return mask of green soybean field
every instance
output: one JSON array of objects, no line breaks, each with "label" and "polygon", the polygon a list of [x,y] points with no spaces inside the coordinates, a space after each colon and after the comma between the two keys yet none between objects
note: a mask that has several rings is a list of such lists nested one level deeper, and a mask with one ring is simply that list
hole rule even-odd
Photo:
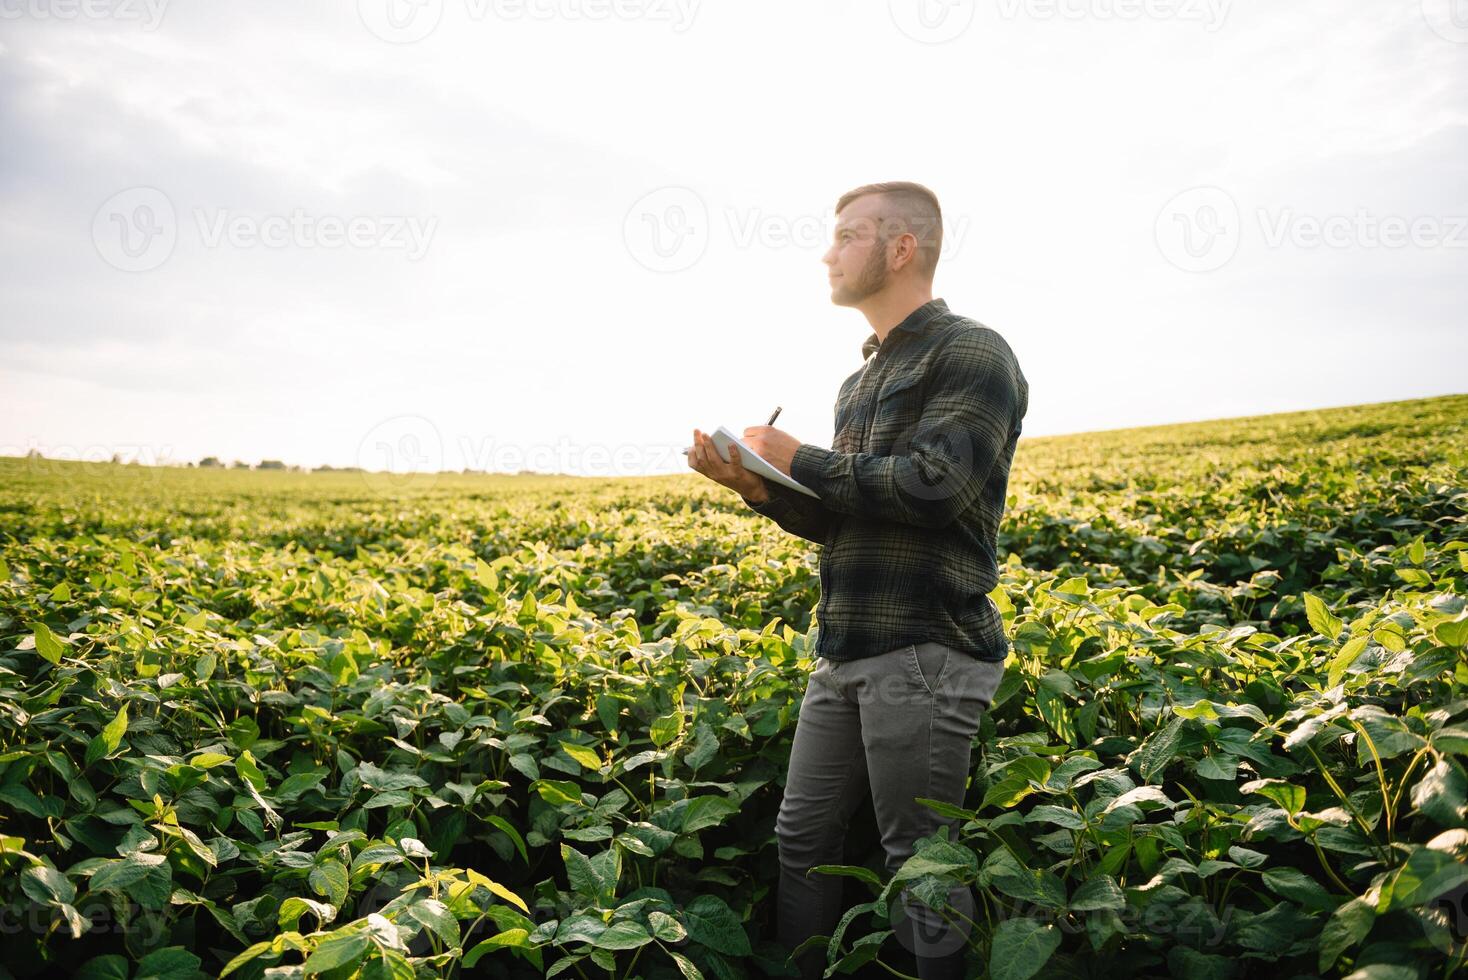
[{"label": "green soybean field", "polygon": [[[792,975],[775,938],[776,812],[813,647],[820,547],[788,534],[696,474],[629,479],[443,474],[410,477],[152,467],[7,458],[0,474],[0,977],[120,979],[497,977],[730,978]],[[832,975],[910,976],[913,960],[893,932],[899,890],[940,901],[954,883],[970,883],[976,902],[963,918],[972,977],[1350,977],[1356,980],[1432,980],[1464,974],[1468,945],[1468,395],[1020,441],[999,545],[1002,579],[994,594],[1014,646],[1005,678],[976,738],[968,794],[955,819],[889,878],[870,813],[854,820],[841,875],[850,911],[822,946]]]}]

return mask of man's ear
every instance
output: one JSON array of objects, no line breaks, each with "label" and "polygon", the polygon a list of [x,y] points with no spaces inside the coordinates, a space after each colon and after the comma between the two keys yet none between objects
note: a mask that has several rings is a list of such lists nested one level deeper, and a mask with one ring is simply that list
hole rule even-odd
[{"label": "man's ear", "polygon": [[905,231],[895,239],[895,253],[893,257],[894,270],[899,270],[911,264],[916,260],[918,252],[918,244],[916,236],[910,231]]}]

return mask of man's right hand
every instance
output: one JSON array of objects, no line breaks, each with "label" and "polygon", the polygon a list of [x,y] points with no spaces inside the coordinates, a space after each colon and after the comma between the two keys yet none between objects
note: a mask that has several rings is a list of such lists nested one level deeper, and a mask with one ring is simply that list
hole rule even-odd
[{"label": "man's right hand", "polygon": [[737,492],[750,503],[763,503],[770,498],[763,477],[744,469],[738,446],[732,443],[728,447],[730,461],[725,463],[720,456],[710,436],[694,428],[694,442],[688,454],[688,462],[690,467],[710,479]]}]

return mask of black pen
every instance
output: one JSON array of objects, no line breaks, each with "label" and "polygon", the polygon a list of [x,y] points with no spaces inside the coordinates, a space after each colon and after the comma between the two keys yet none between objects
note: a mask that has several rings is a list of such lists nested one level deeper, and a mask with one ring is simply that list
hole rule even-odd
[{"label": "black pen", "polygon": [[[773,425],[782,410],[782,406],[777,406],[767,422],[767,426]],[[691,447],[680,450],[686,455],[691,451]]]}]

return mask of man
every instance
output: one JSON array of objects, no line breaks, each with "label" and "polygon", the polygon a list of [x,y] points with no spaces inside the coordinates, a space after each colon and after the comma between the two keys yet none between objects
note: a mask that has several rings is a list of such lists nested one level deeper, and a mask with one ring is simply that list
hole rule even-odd
[{"label": "man", "polygon": [[[931,291],[941,245],[941,210],[934,194],[918,183],[893,182],[862,186],[840,197],[833,245],[825,256],[834,304],[860,309],[873,331],[861,347],[866,363],[842,383],[836,402],[834,447],[828,451],[768,425],[744,429],[744,442],[778,469],[818,494],[814,499],[744,470],[736,446],[724,464],[708,436],[695,428],[689,466],[741,495],[746,504],[792,533],[822,545],[815,662],[801,705],[776,829],[781,869],[778,905],[780,941],[791,949],[812,935],[831,935],[840,915],[841,877],[806,873],[816,865],[842,863],[842,841],[849,818],[870,792],[890,875],[912,855],[916,839],[957,824],[915,799],[964,802],[973,738],[1003,676],[1009,646],[998,610],[987,596],[998,580],[996,533],[1007,495],[1008,473],[1027,406],[1028,386],[1012,351],[996,331],[951,312]],[[902,939],[915,951],[921,978],[962,977],[966,933],[904,893]],[[973,911],[971,894],[961,887],[949,897],[955,909]],[[820,976],[819,949],[800,962],[804,975]]]}]

